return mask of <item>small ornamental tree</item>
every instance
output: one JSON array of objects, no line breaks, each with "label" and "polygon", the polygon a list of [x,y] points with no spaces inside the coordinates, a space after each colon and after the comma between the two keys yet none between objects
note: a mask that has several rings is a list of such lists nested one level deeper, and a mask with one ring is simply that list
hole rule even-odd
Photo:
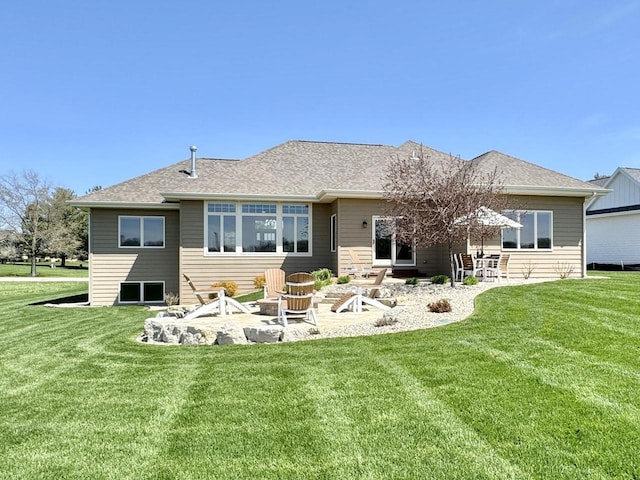
[{"label": "small ornamental tree", "polygon": [[454,243],[465,242],[468,237],[484,237],[497,234],[501,227],[486,225],[481,222],[480,206],[496,211],[503,210],[507,205],[497,170],[485,171],[476,163],[451,156],[435,159],[422,152],[409,158],[396,158],[390,162],[384,187],[384,195],[387,202],[389,215],[396,217],[395,232],[397,241],[408,244],[415,243],[416,247],[429,247],[443,244],[447,246],[450,260],[451,278],[451,287],[455,286],[455,266],[452,260]]}]

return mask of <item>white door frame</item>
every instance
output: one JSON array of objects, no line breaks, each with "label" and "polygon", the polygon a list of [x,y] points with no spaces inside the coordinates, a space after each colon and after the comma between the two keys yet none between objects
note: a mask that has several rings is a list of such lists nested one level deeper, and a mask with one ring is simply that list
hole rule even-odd
[{"label": "white door frame", "polygon": [[415,245],[411,246],[412,252],[412,257],[410,261],[398,261],[397,257],[398,251],[394,232],[391,233],[390,250],[390,258],[386,258],[378,259],[376,256],[376,223],[379,221],[394,221],[394,217],[384,216],[372,216],[372,266],[382,267],[405,266],[416,266],[416,252]]}]

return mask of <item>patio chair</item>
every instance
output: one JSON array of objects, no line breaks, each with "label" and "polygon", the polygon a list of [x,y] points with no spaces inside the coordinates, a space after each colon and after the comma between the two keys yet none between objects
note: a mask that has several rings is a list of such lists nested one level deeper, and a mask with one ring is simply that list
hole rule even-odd
[{"label": "patio chair", "polygon": [[463,276],[478,276],[478,273],[483,271],[482,267],[478,266],[474,258],[471,254],[465,254],[461,254],[461,258],[463,269]]},{"label": "patio chair", "polygon": [[351,267],[345,268],[345,273],[352,275],[355,277],[361,276],[367,278],[371,275],[376,275],[379,271],[374,270],[369,266],[365,266],[361,261],[357,253],[354,250],[350,249],[348,250],[351,261]]},{"label": "patio chair", "polygon": [[288,325],[288,319],[287,315],[298,316],[303,316],[314,325],[317,325],[317,318],[313,303],[315,278],[311,274],[300,272],[289,275],[286,278],[287,293],[282,293],[278,295],[278,322],[286,328]]},{"label": "patio chair", "polygon": [[484,271],[486,278],[497,278],[499,283],[504,275],[508,281],[509,279],[509,274],[508,267],[510,256],[509,254],[501,254],[498,259],[489,266],[485,267]]},{"label": "patio chair", "polygon": [[377,275],[375,280],[372,284],[368,294],[365,295],[361,286],[358,286],[356,291],[345,294],[331,306],[331,311],[338,313],[347,310],[357,313],[362,313],[362,304],[367,304],[382,310],[388,310],[392,308],[375,299],[379,291],[379,287],[384,279],[386,274],[386,269],[382,269]]},{"label": "patio chair", "polygon": [[[205,315],[211,315],[216,309],[221,317],[231,313],[232,306],[244,313],[250,313],[249,309],[234,299],[226,296],[222,287],[214,289],[209,289],[205,290],[197,289],[190,277],[184,273],[183,276],[200,302],[200,306],[197,307],[183,317],[185,319],[190,319]],[[212,294],[216,294],[217,298],[211,299],[208,296]]]},{"label": "patio chair", "polygon": [[286,274],[283,270],[278,268],[279,269],[267,269],[264,274],[265,278],[264,291],[264,298],[271,298],[276,299],[278,295],[285,292],[285,278]]},{"label": "patio chair", "polygon": [[209,304],[212,300],[209,295],[217,295],[223,288],[209,289],[204,290],[196,288],[196,287],[191,279],[187,274],[183,274],[184,279],[188,284],[201,305]]},{"label": "patio chair", "polygon": [[452,254],[455,270],[455,276],[454,280],[457,281],[462,281],[464,276],[464,270],[461,257],[461,254],[457,253]]}]

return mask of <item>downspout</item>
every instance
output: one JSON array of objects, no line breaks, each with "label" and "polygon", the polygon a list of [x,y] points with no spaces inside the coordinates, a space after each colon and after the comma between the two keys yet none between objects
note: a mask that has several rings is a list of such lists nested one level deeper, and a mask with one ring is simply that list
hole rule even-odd
[{"label": "downspout", "polygon": [[197,148],[196,146],[192,146],[190,147],[191,155],[191,165],[189,178],[197,178],[196,165],[196,154]]},{"label": "downspout", "polygon": [[596,192],[592,192],[591,197],[584,197],[583,206],[583,229],[582,252],[582,278],[587,278],[587,245],[586,216],[587,218],[586,211],[588,206],[591,202],[597,195]]}]

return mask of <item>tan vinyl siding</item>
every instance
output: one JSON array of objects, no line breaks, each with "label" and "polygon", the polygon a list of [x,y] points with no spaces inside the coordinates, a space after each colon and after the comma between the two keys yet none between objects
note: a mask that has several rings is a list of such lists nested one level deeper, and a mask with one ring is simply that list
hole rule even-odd
[{"label": "tan vinyl siding", "polygon": [[[91,209],[90,217],[91,244],[89,258],[90,262],[90,301],[92,305],[113,305],[118,303],[119,287],[120,282],[137,282],[141,281],[158,282],[165,282],[165,292],[179,292],[178,271],[179,211],[165,210]],[[118,248],[118,218],[120,216],[161,216],[165,218],[165,248]]]},{"label": "tan vinyl siding", "polygon": [[[373,216],[384,216],[386,205],[384,201],[377,200],[345,199],[338,199],[338,219],[339,271],[343,274],[347,268],[351,267],[351,259],[349,255],[349,250],[355,251],[361,261],[365,264],[371,265],[372,260],[373,228]],[[429,276],[440,274],[448,274],[450,269],[448,261],[448,250],[445,245],[428,248],[417,248],[416,253],[416,266],[400,267],[395,267],[400,270],[404,268],[417,269],[420,275]],[[365,219],[368,224],[366,229],[362,227],[362,223]]]},{"label": "tan vinyl siding", "polygon": [[[553,211],[553,249],[536,251],[526,250],[501,250],[500,236],[492,239],[484,239],[484,253],[489,254],[510,253],[511,257],[509,271],[515,277],[522,277],[524,271],[532,267],[532,278],[557,278],[562,271],[572,270],[572,276],[577,277],[583,275],[582,265],[583,223],[583,197],[561,197],[519,196],[512,199],[518,209],[531,211],[540,210]],[[362,262],[370,265],[372,258],[372,240],[373,216],[382,215],[384,211],[384,202],[371,200],[338,199],[339,263],[340,272],[351,266],[348,249],[356,251]],[[417,248],[416,267],[421,275],[449,274],[450,270],[448,250],[444,244],[429,248]],[[471,239],[469,252],[474,253],[481,248],[481,239]],[[454,251],[459,252],[468,250],[465,244],[455,246]],[[362,229],[362,220],[368,221],[368,228]]]},{"label": "tan vinyl siding", "polygon": [[[514,198],[519,210],[532,211],[553,211],[553,250],[501,250],[500,237],[484,240],[484,254],[492,254],[507,253],[511,255],[509,269],[511,276],[517,278],[522,278],[525,272],[532,269],[531,278],[558,278],[561,272],[572,269],[571,277],[578,277],[583,275],[583,219],[584,199],[580,197],[552,197],[524,196]],[[471,252],[475,252],[480,249],[481,244],[480,239],[472,239],[471,246]]]},{"label": "tan vinyl siding", "polygon": [[[287,274],[302,271],[308,272],[331,265],[329,218],[330,206],[325,204],[312,204],[312,242],[313,256],[242,254],[205,255],[205,246],[204,227],[205,217],[203,201],[182,201],[181,206],[181,219],[182,245],[180,252],[181,273],[189,275],[197,287],[204,288],[218,281],[233,281],[237,283],[241,293],[255,291],[254,278],[269,268],[282,268]],[[181,282],[181,302],[188,304],[198,302],[185,282]]]},{"label": "tan vinyl siding", "polygon": [[[382,215],[384,202],[373,200],[345,199],[337,199],[338,246],[337,250],[338,258],[338,265],[337,270],[339,275],[343,275],[352,264],[349,254],[350,249],[356,252],[360,260],[365,264],[371,265],[372,259],[372,241],[373,215]],[[362,227],[363,219],[367,221],[367,228]]]}]

